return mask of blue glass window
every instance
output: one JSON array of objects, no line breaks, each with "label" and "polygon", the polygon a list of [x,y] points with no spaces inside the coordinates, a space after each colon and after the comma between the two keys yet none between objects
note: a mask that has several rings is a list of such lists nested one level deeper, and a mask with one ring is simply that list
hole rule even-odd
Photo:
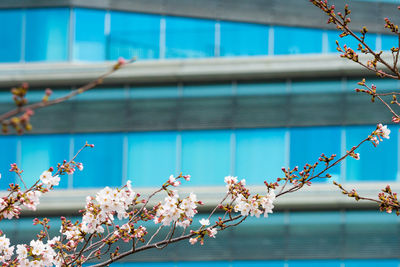
[{"label": "blue glass window", "polygon": [[82,162],[84,166],[84,170],[81,172],[77,170],[73,176],[73,184],[74,188],[92,188],[108,186],[121,186],[122,182],[123,150],[123,139],[122,134],[81,134],[74,137],[75,152],[87,142],[96,146],[93,148],[87,148],[81,153],[77,159],[78,162]]},{"label": "blue glass window", "polygon": [[120,12],[111,12],[111,21],[110,34],[108,38],[109,52],[108,59],[114,60],[123,57],[127,59],[137,56],[139,60],[144,59],[151,59],[159,57],[160,20],[160,16]]},{"label": "blue glass window", "polygon": [[0,10],[0,20],[4,23],[0,30],[0,62],[16,62],[20,61],[21,57],[21,46],[22,18],[23,10]]},{"label": "blue glass window", "polygon": [[230,163],[231,157],[230,140],[231,135],[230,131],[186,131],[182,133],[182,172],[185,174],[190,174],[192,178],[189,185],[220,185],[224,184],[224,177],[230,174]]},{"label": "blue glass window", "polygon": [[342,90],[342,85],[341,81],[333,80],[335,81],[316,81],[318,80],[310,82],[311,81],[293,81],[292,83],[291,92],[294,93],[324,93],[341,92]]},{"label": "blue glass window", "polygon": [[205,20],[188,18],[170,17],[166,17],[166,58],[193,58],[210,57],[214,56],[214,52],[215,46],[214,42],[215,36],[215,22],[210,20]]},{"label": "blue glass window", "polygon": [[236,91],[237,95],[258,95],[279,94],[285,94],[287,91],[287,86],[285,81],[281,81],[283,82],[275,83],[238,83],[237,85],[237,89]]},{"label": "blue glass window", "polygon": [[[0,190],[6,190],[9,183],[15,182],[15,175],[9,172],[10,164],[17,163],[17,155],[16,151],[17,147],[17,136],[0,136],[0,145],[1,149],[0,156],[0,171],[1,175],[0,184]],[[21,167],[23,166],[18,166]]]},{"label": "blue glass window", "polygon": [[128,135],[128,160],[127,164],[128,168],[128,179],[132,181],[133,186],[147,186],[158,187],[166,181],[167,181],[170,174],[176,175],[176,144],[177,132],[147,132],[145,133],[132,133]]},{"label": "blue glass window", "polygon": [[291,27],[275,26],[274,29],[274,54],[280,55],[281,54],[292,54],[315,53],[322,53],[322,30],[316,29],[311,29],[295,27]]},{"label": "blue glass window", "polygon": [[285,262],[282,260],[255,260],[251,261],[233,261],[231,265],[233,267],[242,267],[246,266],[253,267],[266,267],[264,266],[273,267],[283,267],[285,266]]},{"label": "blue glass window", "polygon": [[254,129],[250,130],[236,130],[236,170],[235,174],[241,179],[245,178],[248,184],[255,185],[260,185],[266,180],[270,182],[276,180],[277,177],[282,177],[281,167],[285,165],[285,130],[279,129]]},{"label": "blue glass window", "polygon": [[289,260],[288,263],[288,267],[341,267],[341,261],[339,260]]},{"label": "blue glass window", "polygon": [[[328,51],[331,52],[338,52],[337,50],[336,39],[339,43],[343,50],[343,46],[345,45],[350,48],[357,52],[360,52],[357,50],[359,42],[353,37],[349,35],[341,38],[338,36],[342,33],[339,31],[328,31]],[[365,40],[368,45],[372,50],[376,50],[376,39],[377,35],[375,34],[367,33]]]},{"label": "blue glass window", "polygon": [[[33,185],[42,173],[44,171],[49,169],[50,166],[56,169],[57,163],[61,163],[65,160],[69,160],[70,135],[45,135],[29,136],[28,135],[20,137],[21,143],[21,162],[19,167],[24,170],[23,175],[23,179],[28,186]],[[55,188],[66,188],[68,185],[68,176],[65,175],[61,177],[60,185]]]},{"label": "blue glass window", "polygon": [[69,14],[69,9],[57,8],[51,8],[47,9],[28,9],[26,12],[26,40],[25,44],[26,50],[25,61],[65,61],[68,57],[68,36]]},{"label": "blue glass window", "polygon": [[159,87],[132,87],[130,90],[130,98],[135,99],[157,98],[177,98],[179,94],[178,93],[178,87],[176,86],[161,86]]},{"label": "blue glass window", "polygon": [[[371,79],[367,78],[366,81],[366,86],[367,84],[370,88],[373,84],[377,87],[377,91],[393,91],[397,90],[398,87],[399,89],[399,82],[398,80],[388,79],[384,79],[380,78],[376,79]],[[361,77],[360,79],[350,80],[347,81],[347,90],[355,92],[355,89],[358,88],[365,89],[365,88],[357,84],[359,82],[363,79]]]},{"label": "blue glass window", "polygon": [[[346,159],[346,181],[387,181],[396,179],[397,165],[397,149],[398,145],[397,143],[398,127],[388,125],[391,130],[390,139],[384,139],[384,141],[379,143],[379,144],[376,148],[369,142],[364,143],[355,153],[360,153],[360,159],[358,160],[351,158]],[[346,129],[346,149],[348,150],[357,145],[371,133],[377,126],[371,125],[372,126],[348,127]]]},{"label": "blue glass window", "polygon": [[[310,128],[292,128],[290,132],[290,167],[293,168],[298,165],[301,171],[306,163],[313,165],[318,159],[323,152],[328,158],[333,154],[337,155],[336,159],[340,158],[341,140],[341,129],[338,127],[314,127]],[[340,166],[335,166],[327,172],[332,175],[333,179],[337,180],[340,173]],[[320,162],[319,169],[325,168],[324,164]],[[314,181],[324,181],[326,180],[316,179]]]},{"label": "blue glass window", "polygon": [[183,96],[186,97],[195,97],[214,96],[212,97],[221,96],[231,96],[233,92],[232,91],[232,85],[230,84],[216,85],[209,84],[207,85],[199,85],[193,86],[189,85],[183,87]]},{"label": "blue glass window", "polygon": [[350,260],[344,260],[344,266],[347,267],[374,267],[378,266],[393,267],[398,267],[399,263],[400,262],[396,259],[354,259]]},{"label": "blue glass window", "polygon": [[243,56],[264,55],[268,55],[268,27],[264,25],[252,24],[244,23],[224,22],[220,22],[220,56]]},{"label": "blue glass window", "polygon": [[100,61],[105,60],[106,50],[105,22],[105,16],[106,12],[103,10],[79,9],[74,9],[75,15],[75,26],[74,55],[74,59],[78,60],[87,61]]},{"label": "blue glass window", "polygon": [[398,47],[398,36],[393,34],[394,35],[381,35],[381,44],[382,50],[389,50],[393,47]]}]

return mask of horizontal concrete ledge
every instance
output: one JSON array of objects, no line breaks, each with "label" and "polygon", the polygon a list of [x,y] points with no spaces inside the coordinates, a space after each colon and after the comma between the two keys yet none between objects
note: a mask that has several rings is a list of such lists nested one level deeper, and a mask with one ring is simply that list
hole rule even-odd
[{"label": "horizontal concrete ledge", "polygon": [[[296,192],[284,195],[278,198],[275,203],[275,210],[306,210],[310,211],[315,210],[330,210],[353,209],[377,209],[378,205],[376,203],[368,201],[356,201],[352,198],[345,196],[332,184],[314,184],[309,187],[307,186]],[[78,215],[78,211],[84,207],[86,196],[95,196],[98,189],[90,190],[58,190],[50,192],[42,197],[37,212],[24,210],[21,216],[49,216],[72,215]],[[202,200],[206,205],[199,207],[200,211],[207,212],[211,211],[225,196],[226,190],[225,186],[218,186],[216,187],[183,187],[179,188],[179,193],[181,197],[187,196],[190,192],[194,192],[197,196],[198,200]],[[354,188],[362,196],[376,198],[381,189],[385,187],[388,183],[360,183],[356,184],[342,184],[346,189],[350,190]],[[251,194],[265,194],[265,186],[249,186]],[[145,197],[149,195],[157,189],[155,188],[137,188],[136,192]],[[154,197],[150,203],[152,205],[164,199],[167,194],[161,193]],[[393,192],[400,192],[400,183],[392,183],[391,185]],[[4,190],[0,195],[5,195]]]},{"label": "horizontal concrete ledge", "polygon": [[[259,80],[295,78],[324,78],[346,76],[374,75],[359,65],[346,59],[340,58],[339,54],[311,54],[307,55],[247,57],[170,60],[138,61],[115,72],[104,81],[105,84],[148,84],[186,82],[207,82],[253,80]],[[63,86],[80,85],[98,77],[103,74],[113,66],[114,62],[90,63],[68,63],[26,63],[0,64],[0,87],[8,87],[17,85],[23,82],[27,82],[34,86]],[[387,61],[391,62],[389,56]]]}]

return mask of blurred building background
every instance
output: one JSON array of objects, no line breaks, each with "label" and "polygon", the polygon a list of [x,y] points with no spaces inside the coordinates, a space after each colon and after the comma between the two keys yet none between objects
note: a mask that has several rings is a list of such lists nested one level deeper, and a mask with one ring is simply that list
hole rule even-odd
[{"label": "blurred building background", "polygon": [[[327,155],[344,153],[375,129],[377,122],[390,123],[390,114],[380,103],[372,104],[368,97],[353,92],[362,76],[382,91],[399,89],[398,81],[378,79],[358,66],[340,58],[335,45],[338,35],[320,11],[305,0],[201,0],[130,0],[97,1],[69,0],[1,0],[0,5],[0,113],[13,108],[9,88],[26,81],[32,86],[27,98],[32,102],[42,100],[44,88],[51,87],[55,97],[63,95],[105,72],[120,57],[137,57],[138,61],[107,78],[103,85],[65,103],[37,111],[32,120],[34,130],[29,134],[0,136],[0,183],[3,190],[16,178],[8,173],[10,163],[16,162],[24,171],[26,183],[35,181],[42,171],[71,156],[87,141],[95,144],[95,149],[83,152],[78,158],[85,166],[84,171],[64,178],[57,190],[42,199],[39,215],[56,217],[62,215],[77,216],[86,196],[105,186],[118,186],[130,179],[139,192],[149,192],[165,181],[172,174],[192,174],[192,179],[182,190],[188,192],[195,191],[206,204],[202,211],[210,210],[225,191],[223,176],[232,175],[246,179],[254,192],[263,192],[263,180],[272,181],[281,175],[281,167],[314,163],[322,152]],[[188,243],[173,245],[165,250],[139,254],[125,260],[124,266],[308,266],[399,266],[400,222],[396,215],[380,214],[372,203],[358,203],[346,198],[328,181],[319,181],[309,188],[278,200],[275,213],[267,219],[250,219],[240,227],[219,234],[216,240],[206,240],[207,246],[189,247]],[[376,195],[388,182],[400,190],[398,126],[391,125],[391,137],[376,148],[366,143],[360,150],[361,160],[349,159],[331,171],[333,179],[352,188],[356,185],[364,195]],[[397,38],[384,29],[384,17],[398,18],[397,1],[355,1],[351,3],[353,30],[366,25],[370,31],[367,40],[375,50],[388,50],[398,43]],[[18,243],[33,237],[32,213],[26,212],[23,219],[2,222],[0,228]],[[358,43],[347,37],[338,41],[355,49]],[[333,1],[339,9],[344,1]]]}]

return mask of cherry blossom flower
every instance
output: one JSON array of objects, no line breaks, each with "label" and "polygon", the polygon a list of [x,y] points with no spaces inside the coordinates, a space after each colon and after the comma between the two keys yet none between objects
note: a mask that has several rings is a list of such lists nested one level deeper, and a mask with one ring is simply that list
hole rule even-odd
[{"label": "cherry blossom flower", "polygon": [[200,220],[199,221],[202,226],[206,226],[210,225],[210,221],[207,219],[204,218]]}]

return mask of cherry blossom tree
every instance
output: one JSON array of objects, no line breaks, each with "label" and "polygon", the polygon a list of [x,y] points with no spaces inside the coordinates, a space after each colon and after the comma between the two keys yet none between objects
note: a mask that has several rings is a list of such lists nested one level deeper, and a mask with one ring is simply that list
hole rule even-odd
[{"label": "cherry blossom tree", "polygon": [[[161,249],[175,242],[186,242],[190,245],[203,245],[218,237],[219,232],[238,225],[245,221],[248,217],[267,217],[273,212],[275,199],[297,191],[307,186],[311,186],[315,179],[330,179],[329,170],[349,157],[359,160],[360,154],[356,151],[360,146],[369,143],[376,146],[385,139],[390,139],[390,130],[381,123],[342,156],[322,154],[313,164],[307,164],[303,167],[282,168],[283,175],[272,182],[264,181],[265,189],[264,194],[252,194],[246,186],[246,180],[230,176],[225,177],[226,194],[207,216],[196,216],[199,206],[204,204],[197,198],[195,193],[183,196],[178,191],[180,184],[190,182],[190,175],[169,176],[161,186],[148,196],[142,196],[139,192],[135,192],[130,181],[118,188],[104,187],[94,196],[87,196],[85,207],[81,211],[81,219],[75,222],[61,216],[61,225],[58,236],[50,236],[49,231],[50,227],[49,219],[34,219],[34,224],[43,227],[38,236],[27,244],[11,244],[6,232],[0,234],[0,261],[6,266],[81,266],[85,263],[94,266],[106,266],[129,255],[152,249]],[[9,184],[8,194],[0,198],[0,221],[5,219],[12,220],[18,219],[23,207],[34,211],[40,203],[40,197],[57,187],[63,176],[78,171],[84,171],[84,163],[78,161],[80,153],[87,149],[95,149],[95,145],[86,143],[73,157],[45,170],[33,185],[25,183],[22,169],[12,162],[10,171],[15,173],[19,179],[18,183]],[[121,59],[106,74],[60,98],[51,99],[51,89],[45,90],[42,101],[28,105],[25,96],[29,88],[27,84],[11,89],[16,108],[0,116],[4,134],[14,129],[18,133],[31,130],[30,118],[37,109],[60,103],[91,89],[102,82],[109,75],[127,64],[133,63],[134,59],[127,61]],[[399,48],[392,49],[394,62],[392,66],[381,58],[381,52],[377,53],[370,49],[364,41],[368,29],[362,28],[360,37],[351,31],[348,26],[350,11],[346,5],[344,14],[335,12],[334,6],[330,6],[327,1],[310,1],[327,14],[329,23],[334,23],[341,32],[341,36],[351,35],[361,43],[357,48],[361,53],[373,55],[373,59],[363,63],[354,50],[346,46],[337,46],[343,56],[384,77],[400,79],[400,74],[397,68]],[[394,209],[399,215],[397,196],[391,190],[389,186],[384,189],[377,200],[362,197],[354,190],[348,191],[342,185],[335,183],[343,193],[358,200],[363,199],[377,202],[382,210],[390,212]],[[395,92],[390,94],[379,94],[375,86],[368,86],[364,80],[358,84],[363,87],[357,91],[371,95],[372,100],[377,99],[388,107],[393,116],[393,122],[399,122],[400,118],[397,114],[390,105],[398,105]],[[163,195],[165,200],[152,206],[150,201],[157,195]],[[144,223],[153,223],[159,227],[153,232],[148,232]],[[398,34],[398,27],[387,20],[386,25],[393,33]],[[213,222],[212,217],[217,212],[223,215]],[[390,95],[393,99],[389,105],[383,98]],[[162,229],[167,230],[168,234],[164,237],[159,237]],[[200,227],[194,227],[194,222],[200,222]],[[386,68],[379,68],[382,63]]]}]

